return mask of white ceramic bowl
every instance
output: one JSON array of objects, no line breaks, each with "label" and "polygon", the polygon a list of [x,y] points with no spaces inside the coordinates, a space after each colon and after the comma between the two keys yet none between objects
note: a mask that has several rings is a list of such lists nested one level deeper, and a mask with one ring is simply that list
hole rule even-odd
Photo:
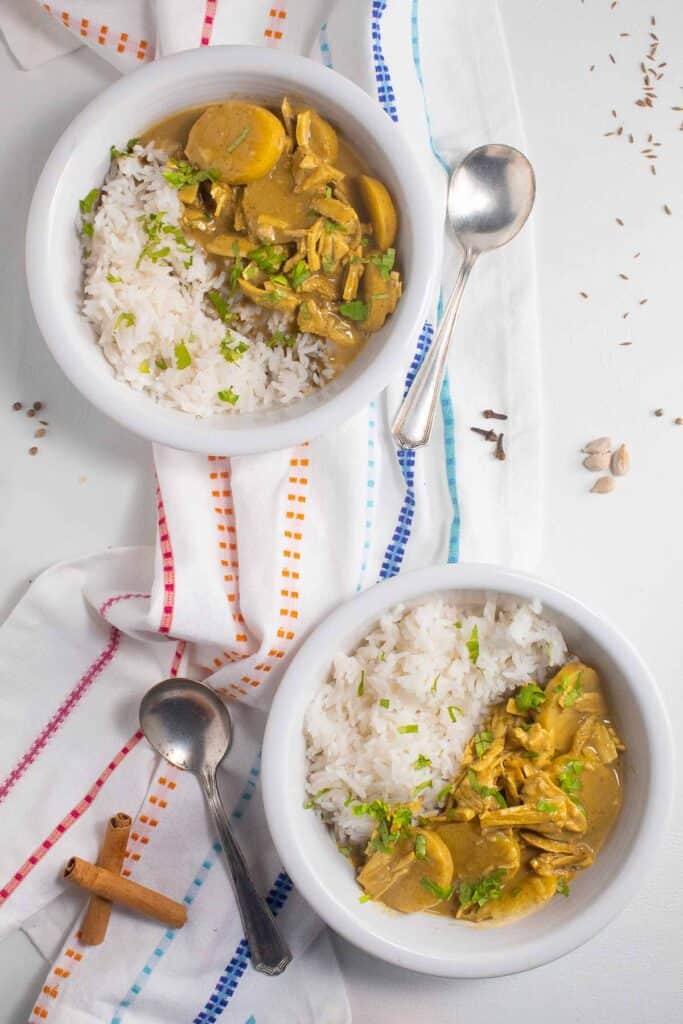
[{"label": "white ceramic bowl", "polygon": [[[269,717],[263,752],[264,801],[269,826],[283,864],[304,897],[333,929],[367,952],[397,965],[430,974],[453,977],[490,977],[527,970],[560,957],[589,939],[626,905],[652,868],[656,850],[667,827],[673,791],[674,769],[673,744],[667,717],[653,678],[635,650],[615,629],[576,600],[539,580],[492,566],[473,564],[437,567],[397,577],[368,590],[338,609],[307,638],[282,680]],[[304,809],[305,751],[302,724],[309,701],[328,674],[334,652],[351,650],[385,610],[398,602],[415,601],[443,591],[456,592],[461,600],[478,602],[488,594],[540,599],[546,613],[562,630],[571,650],[600,671],[616,725],[626,744],[624,805],[616,826],[593,866],[575,878],[569,899],[556,898],[533,915],[501,927],[475,926],[430,914],[401,915],[371,903],[361,904],[351,865],[337,851],[333,839],[315,813]]]},{"label": "white ceramic bowl", "polygon": [[[435,217],[416,160],[399,130],[375,101],[351,82],[327,68],[301,57],[249,45],[188,51],[161,60],[119,80],[91,103],[70,125],[50,155],[36,188],[27,229],[27,272],[30,295],[40,329],[58,363],[77,388],[101,410],[140,436],[181,449],[220,454],[242,454],[274,450],[302,442],[339,426],[372,399],[407,365],[408,355],[421,329],[431,288],[439,244]],[[382,330],[372,337],[352,364],[333,383],[289,406],[248,414],[224,415],[202,420],[158,405],[150,398],[117,381],[78,310],[81,281],[80,247],[75,227],[79,198],[101,183],[109,165],[109,145],[121,144],[167,115],[191,106],[217,101],[237,93],[277,104],[285,93],[306,99],[354,142],[377,176],[386,182],[396,202],[400,220],[397,244],[406,289],[396,311]]]}]

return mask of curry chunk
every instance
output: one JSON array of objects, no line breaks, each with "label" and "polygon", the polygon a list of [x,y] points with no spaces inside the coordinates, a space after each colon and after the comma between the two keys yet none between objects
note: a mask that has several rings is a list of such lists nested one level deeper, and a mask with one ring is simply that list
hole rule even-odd
[{"label": "curry chunk", "polygon": [[283,152],[285,141],[285,132],[281,121],[266,108],[242,101],[234,100],[214,106],[208,107],[191,128],[185,150],[191,162],[201,169],[217,171],[221,180],[229,185],[243,184],[257,180],[267,174],[275,165]]},{"label": "curry chunk", "polygon": [[443,900],[445,894],[449,897],[453,874],[453,865],[449,849],[437,833],[417,828],[409,836],[399,841],[391,852],[376,851],[370,857],[358,876],[358,880],[368,895],[394,909],[407,913],[429,909]]}]

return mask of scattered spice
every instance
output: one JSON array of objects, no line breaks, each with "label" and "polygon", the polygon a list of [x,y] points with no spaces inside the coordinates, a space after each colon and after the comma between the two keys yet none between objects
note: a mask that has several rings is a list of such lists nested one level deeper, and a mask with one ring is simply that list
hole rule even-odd
[{"label": "scattered spice", "polygon": [[496,443],[495,458],[501,461],[506,460],[506,453],[503,444],[504,435],[502,432],[498,437]]},{"label": "scattered spice", "polygon": [[498,442],[498,436],[496,432],[491,429],[485,429],[477,427],[470,427],[471,431],[481,436],[487,441]]},{"label": "scattered spice", "polygon": [[670,207],[666,204],[665,203],[663,208],[665,213],[670,216],[671,214],[672,216],[672,211]]},{"label": "scattered spice", "polygon": [[643,305],[647,303],[649,299],[645,298],[639,301],[639,305]]},{"label": "scattered spice", "polygon": [[39,438],[41,438],[45,436],[47,432],[45,428],[40,428],[35,431],[34,436],[34,437]]},{"label": "scattered spice", "polygon": [[482,412],[482,416],[487,419],[507,420],[508,418],[507,414],[498,413],[491,409],[487,409]]},{"label": "scattered spice", "polygon": [[617,217],[616,219],[616,223],[620,226],[624,226],[624,222],[621,218]]},{"label": "scattered spice", "polygon": [[13,403],[12,408],[15,411],[20,411],[23,407],[21,402],[17,401]]},{"label": "scattered spice", "polygon": [[610,464],[611,471],[613,476],[617,477],[626,475],[630,468],[630,456],[626,444],[622,443],[612,454]]},{"label": "scattered spice", "polygon": [[43,403],[39,401],[35,401],[37,402],[34,402],[32,407],[36,412],[40,411],[43,407]]},{"label": "scattered spice", "polygon": [[664,413],[664,409],[660,407],[654,410],[654,415],[657,417],[662,417]]},{"label": "scattered spice", "polygon": [[683,417],[679,417],[675,418],[674,423],[676,425],[683,425]]},{"label": "scattered spice", "polygon": [[582,298],[587,299],[589,298],[588,294],[582,291],[580,291],[579,294]]},{"label": "scattered spice", "polygon": [[613,55],[610,52],[609,57],[610,61],[614,64],[616,64],[616,61]]},{"label": "scattered spice", "polygon": [[38,448],[37,446],[33,446],[29,448],[28,453],[33,456],[35,456],[38,452]]},{"label": "scattered spice", "polygon": [[581,449],[583,453],[592,454],[609,453],[612,449],[612,439],[606,435],[595,439],[589,442]]},{"label": "scattered spice", "polygon": [[632,341],[624,341],[619,343],[619,345],[623,347],[626,346],[630,346],[633,344]]},{"label": "scattered spice", "polygon": [[603,476],[596,481],[591,489],[591,493],[604,494],[612,492],[615,488],[615,482],[613,478],[608,476]]},{"label": "scattered spice", "polygon": [[620,272],[618,276],[622,279],[625,280],[629,280],[628,276],[625,274]]},{"label": "scattered spice", "polygon": [[36,413],[35,409],[31,408],[32,409],[28,409],[26,413],[27,417],[31,418],[35,417]]}]

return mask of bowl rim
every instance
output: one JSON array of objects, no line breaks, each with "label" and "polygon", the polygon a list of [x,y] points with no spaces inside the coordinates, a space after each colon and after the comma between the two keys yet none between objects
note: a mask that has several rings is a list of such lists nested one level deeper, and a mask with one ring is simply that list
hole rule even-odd
[{"label": "bowl rim", "polygon": [[[484,563],[459,563],[416,570],[376,584],[338,607],[309,634],[287,669],[274,698],[264,735],[262,769],[264,806],[271,835],[283,864],[295,885],[324,921],[352,944],[388,962],[426,974],[457,978],[480,978],[501,976],[529,970],[562,957],[590,939],[609,923],[628,904],[647,875],[647,869],[667,830],[673,802],[675,765],[672,730],[662,697],[653,677],[637,650],[612,624],[566,592],[536,576]],[[319,665],[322,647],[332,654],[339,648],[337,637],[351,634],[355,625],[374,619],[398,602],[416,600],[440,591],[492,591],[529,600],[537,598],[553,613],[564,615],[599,643],[622,670],[644,726],[650,778],[647,803],[632,842],[613,878],[590,904],[579,908],[575,916],[549,934],[533,937],[512,948],[467,954],[458,951],[440,956],[397,945],[389,938],[365,931],[360,917],[330,894],[309,861],[292,820],[293,801],[301,801],[302,793],[291,793],[284,767],[290,763],[290,744],[286,736],[303,723],[297,706],[296,721],[292,719],[293,695],[313,666]],[[307,689],[307,703],[313,691]]]},{"label": "bowl rim", "polygon": [[[388,117],[376,100],[348,78],[309,58],[271,49],[242,45],[228,45],[180,52],[159,59],[117,80],[90,102],[65,129],[49,155],[36,185],[27,222],[25,256],[29,296],[40,332],[61,369],[81,393],[102,412],[137,435],[181,450],[236,455],[275,451],[306,442],[344,424],[373,399],[396,377],[398,365],[406,369],[424,322],[435,285],[440,237],[434,206],[426,190],[407,186],[424,178],[419,161],[397,124]],[[240,426],[238,419],[221,428],[158,404],[152,399],[134,404],[120,401],[120,380],[96,373],[79,358],[79,345],[70,340],[67,300],[54,302],[48,283],[54,271],[52,211],[58,187],[69,172],[68,163],[75,136],[81,138],[116,105],[128,105],[153,86],[156,91],[172,81],[200,78],[221,72],[261,78],[264,89],[276,78],[290,78],[297,92],[317,94],[358,122],[364,122],[411,199],[399,212],[412,240],[412,273],[381,347],[349,385],[333,390],[314,407],[293,414],[294,403],[285,407],[291,415],[264,423]],[[224,94],[230,95],[237,87],[227,82]]]}]

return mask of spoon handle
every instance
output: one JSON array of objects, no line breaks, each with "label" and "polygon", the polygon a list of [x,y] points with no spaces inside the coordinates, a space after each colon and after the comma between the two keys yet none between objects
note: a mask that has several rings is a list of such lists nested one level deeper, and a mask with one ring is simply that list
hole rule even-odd
[{"label": "spoon handle", "polygon": [[414,449],[426,445],[430,439],[448,352],[465,287],[477,257],[473,252],[466,252],[456,283],[433,341],[412,384],[399,409],[392,426],[392,435],[402,449]]},{"label": "spoon handle", "polygon": [[249,946],[253,966],[257,971],[273,976],[282,973],[293,958],[288,946],[280,934],[270,910],[265,901],[256,890],[242,853],[232,833],[226,812],[217,787],[215,770],[204,770],[200,775],[202,786],[218,832],[232,878],[233,887],[243,927]]}]

